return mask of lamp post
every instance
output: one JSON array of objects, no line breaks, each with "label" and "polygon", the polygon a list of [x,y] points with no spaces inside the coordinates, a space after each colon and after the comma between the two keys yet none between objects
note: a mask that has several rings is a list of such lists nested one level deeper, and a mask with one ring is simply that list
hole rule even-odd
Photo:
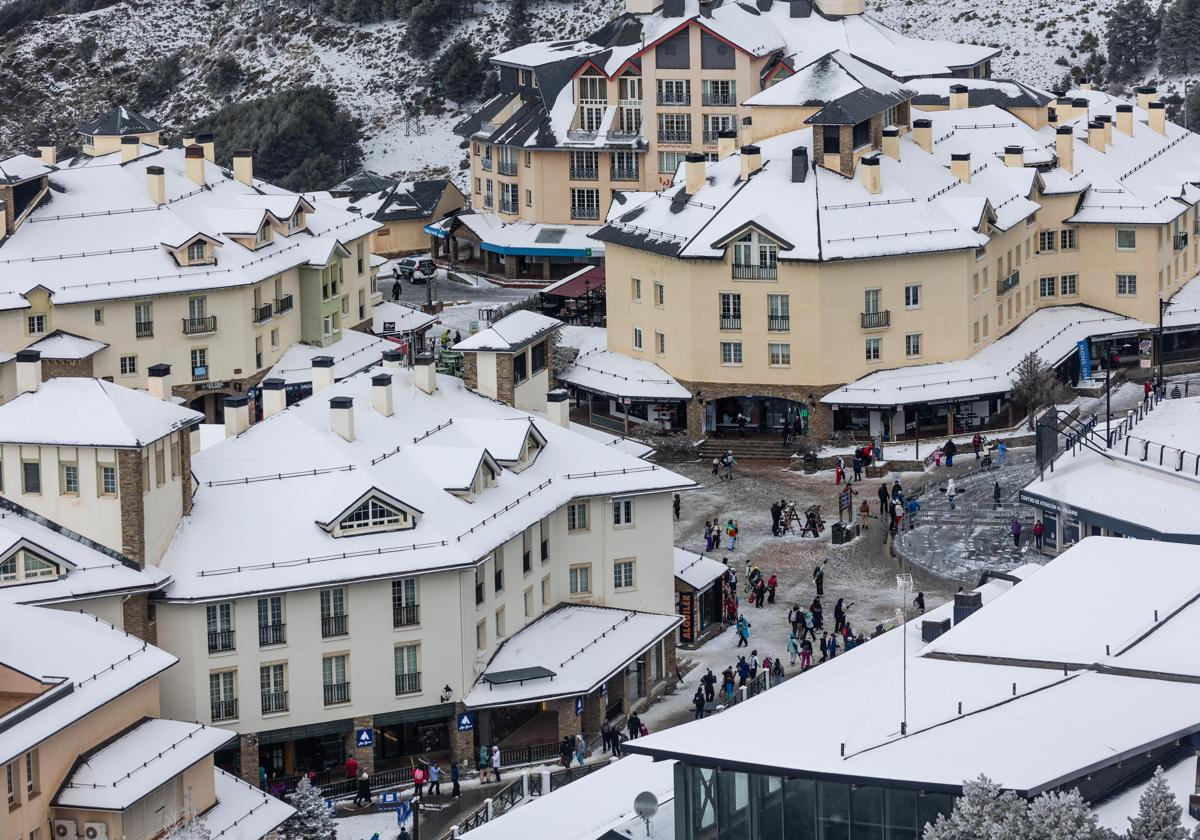
[{"label": "lamp post", "polygon": [[1160,297],[1158,311],[1157,351],[1158,359],[1158,365],[1157,386],[1165,390],[1165,381],[1163,375],[1163,355],[1164,317],[1166,309],[1169,308],[1169,301]]},{"label": "lamp post", "polygon": [[1111,377],[1112,355],[1112,339],[1110,337],[1105,339],[1105,365],[1106,377],[1105,382],[1106,410],[1106,449],[1111,448],[1112,439],[1111,424]]},{"label": "lamp post", "polygon": [[585,287],[585,309],[586,325],[590,327],[592,323],[591,294],[591,286],[590,277],[585,275],[584,283]]}]

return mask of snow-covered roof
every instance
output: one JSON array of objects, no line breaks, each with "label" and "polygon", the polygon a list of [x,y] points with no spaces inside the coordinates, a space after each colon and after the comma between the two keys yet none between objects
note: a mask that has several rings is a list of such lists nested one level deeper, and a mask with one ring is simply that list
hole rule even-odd
[{"label": "snow-covered roof", "polygon": [[52,803],[57,807],[105,810],[124,810],[149,793],[204,759],[236,736],[236,732],[195,723],[151,718],[142,721],[112,740],[80,757]]},{"label": "snow-covered roof", "polygon": [[98,136],[120,136],[160,131],[163,127],[154,120],[126,106],[116,106],[80,126],[77,130],[83,134]]},{"label": "snow-covered roof", "polygon": [[836,50],[818,58],[810,64],[796,69],[793,74],[745,100],[744,104],[751,106],[828,106],[832,103],[843,102],[847,108],[854,109],[855,104],[846,98],[866,96],[871,105],[880,104],[874,110],[850,120],[814,118],[810,121],[824,123],[857,122],[911,97],[914,91],[841,50]]},{"label": "snow-covered roof", "polygon": [[690,400],[691,392],[655,363],[630,357],[623,354],[605,350],[597,350],[579,355],[568,368],[558,375],[558,379],[588,391],[616,397],[642,401],[647,400]]},{"label": "snow-covered roof", "polygon": [[949,87],[961,85],[967,89],[969,107],[993,105],[1003,108],[1042,107],[1054,98],[1052,94],[1011,79],[981,78],[928,77],[907,80],[904,86],[916,92],[913,105],[949,105]]},{"label": "snow-covered roof", "polygon": [[1186,283],[1171,297],[1163,318],[1164,329],[1168,331],[1180,329],[1191,329],[1200,319],[1200,283],[1190,281],[1197,279],[1194,277]]},{"label": "snow-covered roof", "polygon": [[[1133,787],[1108,800],[1093,804],[1092,808],[1101,826],[1122,834],[1130,828],[1129,820],[1138,814],[1140,799],[1149,783],[1149,778],[1144,783]],[[1168,786],[1182,809],[1182,824],[1187,832],[1194,832],[1200,823],[1189,811],[1189,796],[1194,792],[1197,775],[1197,755],[1191,754],[1164,768],[1164,775]]]},{"label": "snow-covered roof", "polygon": [[83,337],[61,330],[57,330],[24,349],[38,351],[43,359],[80,360],[91,356],[108,346],[105,342]]},{"label": "snow-covered roof", "polygon": [[1035,352],[1047,365],[1056,365],[1077,349],[1077,342],[1093,336],[1132,333],[1152,328],[1147,323],[1086,306],[1058,306],[1045,308],[1031,314],[1011,332],[998,339],[968,359],[885,370],[872,373],[826,394],[822,399],[824,404],[882,406],[947,401],[991,394],[1004,394],[1011,389],[1014,369],[1028,353]]},{"label": "snow-covered roof", "polygon": [[[296,205],[297,195],[257,180],[252,187],[236,181],[226,169],[203,161],[204,187],[200,187],[187,176],[183,149],[141,145],[137,159],[122,164],[120,152],[95,157],[83,156],[61,162],[54,173],[51,200],[42,202],[6,241],[0,260],[0,307],[13,308],[25,305],[23,295],[39,284],[48,289],[56,305],[252,285],[299,265],[324,265],[336,245],[364,237],[381,226],[377,222],[318,201],[305,218],[305,227],[289,234],[277,229],[271,242],[251,250],[228,234],[242,232],[272,206]],[[170,249],[200,235],[215,241],[215,264],[180,266]],[[156,206],[147,189],[147,167],[162,167],[166,202]]]},{"label": "snow-covered roof", "polygon": [[466,338],[454,346],[455,351],[487,351],[514,352],[552,333],[563,325],[561,321],[530,310],[520,309],[495,322],[492,326]]},{"label": "snow-covered roof", "polygon": [[204,417],[200,413],[151,396],[146,392],[94,378],[56,377],[41,383],[36,391],[23,393],[0,407],[0,437],[5,442],[46,445],[128,448],[140,448],[173,432],[199,422]]},{"label": "snow-covered roof", "polygon": [[391,301],[385,301],[375,305],[372,310],[372,332],[378,335],[388,335],[413,332],[426,328],[437,321],[437,316],[425,313],[414,307]]},{"label": "snow-covered roof", "polygon": [[[399,367],[377,367],[350,377],[192,456],[192,468],[197,480],[194,508],[182,521],[160,565],[173,577],[166,599],[201,600],[259,591],[281,591],[324,585],[334,580],[366,580],[471,566],[487,557],[496,547],[573,499],[608,495],[665,492],[694,486],[689,480],[585,436],[468,391],[460,379],[439,374],[433,395],[417,389],[412,371]],[[438,489],[446,486],[449,452],[458,451],[478,463],[484,449],[504,460],[531,429],[547,442],[519,473],[504,467],[494,485],[467,499]],[[374,490],[420,511],[414,527],[400,531],[359,533],[351,539],[338,537],[316,524],[329,522],[356,500]],[[353,398],[355,440],[349,443],[330,429],[330,398]],[[391,374],[395,413],[386,417],[372,407],[372,376]],[[223,547],[234,543],[245,556],[232,559]]]},{"label": "snow-covered roof", "polygon": [[0,585],[0,603],[39,604],[70,602],[101,596],[160,590],[169,582],[169,575],[155,566],[138,567],[130,561],[124,561],[113,552],[86,539],[43,524],[31,517],[16,512],[0,511],[0,559],[21,548],[27,548],[60,566],[60,574],[55,577],[33,578],[18,584]]},{"label": "snow-covered roof", "polygon": [[214,790],[217,804],[196,818],[207,829],[210,840],[254,840],[268,835],[295,812],[294,808],[282,800],[271,795],[214,766]]},{"label": "snow-covered roof", "polygon": [[552,256],[589,254],[598,258],[603,256],[603,245],[590,238],[599,225],[516,222],[504,222],[495,212],[467,210],[425,226],[425,232],[444,238],[460,223],[480,238],[485,250],[499,254],[547,255]]},{"label": "snow-covered roof", "polygon": [[[20,605],[1,605],[0,624],[9,628],[20,628],[20,632],[0,633],[0,667],[10,668],[44,684],[44,689],[35,697],[0,716],[0,764],[8,762],[135,687],[163,672],[177,661],[175,657],[89,614]],[[40,701],[37,709],[30,706],[34,700]]]},{"label": "snow-covered roof", "polygon": [[0,160],[0,183],[14,184],[52,173],[55,169],[46,165],[39,159],[23,153],[20,153]]},{"label": "snow-covered roof", "polygon": [[696,590],[703,590],[719,579],[729,569],[726,565],[702,554],[675,547],[674,552],[674,576]]},{"label": "snow-covered roof", "polygon": [[264,378],[281,378],[289,385],[312,383],[312,359],[320,357],[333,357],[333,373],[335,380],[340,380],[379,363],[384,351],[395,348],[395,344],[386,339],[355,330],[343,329],[337,342],[326,347],[297,343],[288,347]]},{"label": "snow-covered roof", "polygon": [[607,349],[607,329],[603,327],[593,327],[581,325],[563,325],[558,334],[558,346],[563,347],[568,347],[576,349],[582,354],[589,353],[593,351]]},{"label": "snow-covered roof", "polygon": [[[681,622],[678,616],[583,605],[564,605],[545,614],[504,641],[492,657],[479,679],[462,701],[469,708],[484,708],[588,694],[672,631]],[[537,669],[540,675],[530,675],[523,669]]]},{"label": "snow-covered roof", "polygon": [[[1102,621],[1118,619],[1117,632],[1149,617],[1138,613],[1123,621],[1118,614],[1131,606],[1144,613],[1164,585],[1139,571],[1148,554],[1179,549],[1160,543],[1140,543],[1134,556],[1125,541],[1108,540],[1128,561],[1114,567],[1102,559],[1110,550],[1101,538],[1088,538],[1044,567],[1024,566],[1014,572],[1020,583],[992,580],[978,588],[984,606],[937,640],[957,655],[944,658],[929,655],[938,645],[922,643],[922,622],[953,618],[953,603],[947,603],[753,699],[714,716],[650,734],[629,743],[627,751],[696,764],[778,775],[801,774],[828,778],[893,780],[954,793],[982,772],[1004,787],[1033,796],[1200,730],[1200,684],[1139,674],[1132,677],[1091,665],[1068,671],[1044,665],[1057,645],[1100,647],[1100,656],[1088,662],[1102,662],[1104,640],[1112,635]],[[1092,612],[1081,628],[1064,620],[1050,633],[1029,616],[1059,616],[1070,601],[1079,603],[1070,614]],[[1191,644],[1176,644],[1167,671],[1185,672],[1194,656]],[[1033,667],[972,659],[981,652],[1033,657]],[[906,645],[907,734],[901,736],[902,701],[901,660]],[[762,727],[761,720],[821,720],[820,726]],[[1043,613],[1018,612],[1002,605],[1011,598],[1014,605],[1050,604]],[[1105,610],[1111,599],[1101,586],[1123,595],[1121,605]],[[1005,624],[987,617],[989,610],[1000,610],[1009,619]],[[1173,558],[1162,563],[1164,573],[1179,566]],[[1054,573],[1056,563],[1064,563],[1073,574]],[[1154,714],[1129,714],[1127,710],[1153,708]],[[1093,581],[1091,559],[1101,560]]]},{"label": "snow-covered roof", "polygon": [[382,175],[370,170],[360,169],[329,189],[328,193],[377,193],[388,190],[397,183],[396,179]]}]

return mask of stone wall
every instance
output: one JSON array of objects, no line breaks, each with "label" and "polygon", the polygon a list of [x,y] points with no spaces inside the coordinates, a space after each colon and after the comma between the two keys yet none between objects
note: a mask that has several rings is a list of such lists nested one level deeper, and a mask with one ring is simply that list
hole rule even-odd
[{"label": "stone wall", "polygon": [[477,391],[478,385],[478,361],[476,353],[468,352],[463,354],[463,377],[465,386],[470,390]]},{"label": "stone wall", "polygon": [[689,437],[698,440],[704,437],[703,424],[706,402],[736,396],[760,396],[782,398],[809,404],[809,437],[818,440],[828,439],[832,432],[832,411],[829,407],[819,402],[824,395],[836,389],[839,385],[735,384],[727,383],[679,381],[693,393],[703,392],[703,399],[693,398],[687,405],[687,429]]},{"label": "stone wall", "polygon": [[122,627],[128,633],[151,644],[157,644],[156,623],[153,619],[148,593],[132,594],[122,602]]},{"label": "stone wall", "polygon": [[242,779],[256,788],[259,786],[259,753],[256,735],[250,734],[244,734],[239,737],[240,759],[240,774]]},{"label": "stone wall", "polygon": [[53,378],[64,378],[68,377],[89,378],[94,377],[93,366],[93,360],[91,356],[81,359],[61,359],[45,358],[41,359],[42,371],[42,381],[47,381]]},{"label": "stone wall", "polygon": [[474,768],[479,760],[475,744],[474,731],[459,732],[457,725],[457,718],[468,711],[463,703],[459,702],[455,704],[455,716],[451,718],[448,724],[449,728],[450,757],[452,762],[461,764],[465,761],[468,768]]},{"label": "stone wall", "polygon": [[199,431],[184,431],[180,433],[180,459],[182,515],[187,516],[192,508],[192,480],[190,434],[199,434]]},{"label": "stone wall", "polygon": [[143,454],[141,450],[131,450],[117,449],[118,487],[121,521],[122,543],[121,550],[123,554],[140,565],[145,565],[144,488],[142,465]]},{"label": "stone wall", "polygon": [[500,401],[511,406],[515,403],[513,363],[513,355],[505,353],[495,353],[496,365],[497,396]]},{"label": "stone wall", "polygon": [[356,741],[358,729],[373,729],[373,716],[367,715],[354,717],[352,728],[347,737],[347,754],[353,756],[357,761],[360,773],[365,772],[370,776],[374,776],[374,745],[363,747],[358,747]]}]

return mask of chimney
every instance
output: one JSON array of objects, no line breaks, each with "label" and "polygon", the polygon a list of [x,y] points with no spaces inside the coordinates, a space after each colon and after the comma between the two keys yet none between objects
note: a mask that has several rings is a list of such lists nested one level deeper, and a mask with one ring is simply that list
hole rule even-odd
[{"label": "chimney", "polygon": [[373,375],[371,380],[372,386],[372,405],[379,414],[389,417],[393,415],[393,396],[392,375],[384,373]]},{"label": "chimney", "polygon": [[17,393],[36,392],[42,380],[42,363],[40,357],[40,351],[34,350],[20,350],[16,355],[16,385]]},{"label": "chimney", "polygon": [[971,158],[970,153],[951,153],[951,173],[960,181],[967,184],[971,183]]},{"label": "chimney", "polygon": [[147,182],[147,189],[150,199],[157,205],[163,205],[165,202],[165,180],[164,167],[153,165],[146,168]]},{"label": "chimney", "polygon": [[687,153],[685,157],[685,191],[690,196],[696,195],[705,183],[705,159],[702,153]]},{"label": "chimney", "polygon": [[1086,120],[1089,119],[1089,101],[1085,98],[1076,98],[1072,100],[1072,113],[1073,117],[1082,117]]},{"label": "chimney", "polygon": [[1078,85],[1078,89],[1085,91],[1090,91],[1094,89],[1094,86],[1090,79],[1086,77],[1079,79]]},{"label": "chimney", "polygon": [[319,356],[313,358],[311,362],[311,376],[313,393],[315,394],[334,384],[334,359],[329,356]]},{"label": "chimney", "polygon": [[134,136],[125,136],[121,138],[121,159],[123,163],[129,162],[134,160],[139,156],[140,146],[140,141],[138,137]]},{"label": "chimney", "polygon": [[224,421],[226,438],[234,437],[249,429],[249,410],[247,397],[243,394],[232,395],[224,398]]},{"label": "chimney", "polygon": [[1165,103],[1156,100],[1150,103],[1148,107],[1149,125],[1152,130],[1161,135],[1165,135],[1166,131],[1165,126]]},{"label": "chimney", "polygon": [[240,149],[233,152],[233,170],[234,178],[239,182],[248,186],[253,186],[253,152],[249,149]]},{"label": "chimney", "polygon": [[1061,126],[1056,129],[1055,148],[1059,166],[1069,172],[1074,173],[1073,158],[1073,144],[1074,138],[1072,126]]},{"label": "chimney", "polygon": [[53,141],[48,139],[41,139],[36,142],[36,148],[40,161],[47,166],[55,166],[57,162],[57,155],[56,148]]},{"label": "chimney", "polygon": [[286,381],[281,378],[269,378],[262,381],[260,388],[264,419],[283,411],[286,407]]},{"label": "chimney", "polygon": [[808,148],[804,146],[798,146],[793,149],[791,161],[791,180],[795,183],[803,183],[806,179],[809,168],[809,161]]},{"label": "chimney", "polygon": [[1157,89],[1153,86],[1143,86],[1136,89],[1136,101],[1137,107],[1143,110],[1148,110],[1150,103],[1157,99]]},{"label": "chimney", "polygon": [[173,397],[170,381],[171,366],[164,363],[160,363],[150,366],[147,370],[148,377],[147,390],[151,395],[160,400],[171,402]]},{"label": "chimney", "polygon": [[330,430],[338,435],[348,442],[353,442],[355,438],[355,432],[353,406],[353,397],[340,396],[329,399],[330,413]]},{"label": "chimney", "polygon": [[860,160],[860,179],[862,184],[867,191],[873,195],[881,193],[881,184],[879,160],[878,156],[874,156],[865,157]]},{"label": "chimney", "polygon": [[684,0],[663,0],[662,9],[662,14],[664,18],[678,18],[683,16],[684,12]]},{"label": "chimney", "polygon": [[718,160],[722,160],[726,158],[734,152],[737,146],[737,130],[726,130],[718,133],[717,138]]},{"label": "chimney", "polygon": [[753,141],[753,128],[752,119],[749,115],[742,118],[740,125],[739,140],[739,145],[742,146],[750,145]]},{"label": "chimney", "polygon": [[191,145],[185,148],[185,161],[187,177],[196,184],[202,186],[205,184],[204,175],[204,149],[198,145]]},{"label": "chimney", "polygon": [[713,0],[699,0],[699,13],[701,17],[708,18],[712,18],[713,8]]},{"label": "chimney", "polygon": [[894,160],[900,160],[900,128],[893,126],[883,128],[882,135],[882,150],[885,155]]},{"label": "chimney", "polygon": [[1113,141],[1113,117],[1110,115],[1099,115],[1096,119],[1101,125],[1104,130],[1105,140],[1105,145],[1111,145]]},{"label": "chimney", "polygon": [[195,133],[186,133],[182,135],[181,141],[181,145],[184,149],[196,143],[196,137]]},{"label": "chimney", "polygon": [[918,119],[913,121],[913,138],[917,145],[921,147],[925,152],[932,154],[932,121],[929,119]]},{"label": "chimney", "polygon": [[761,168],[761,154],[758,146],[750,145],[745,145],[740,149],[741,159],[741,180],[746,181]]},{"label": "chimney", "polygon": [[431,395],[437,390],[436,369],[433,354],[423,353],[415,357],[413,370],[414,382],[419,389],[425,393]]},{"label": "chimney", "polygon": [[390,349],[383,352],[382,357],[383,367],[390,368],[400,368],[404,367],[406,357],[404,352],[398,349]]},{"label": "chimney", "polygon": [[967,86],[960,84],[954,84],[949,87],[949,107],[953,110],[969,108],[969,98]]},{"label": "chimney", "polygon": [[1090,121],[1088,124],[1088,142],[1090,147],[1102,153],[1105,151],[1105,134],[1103,124],[1097,121]]},{"label": "chimney", "polygon": [[972,614],[982,608],[982,595],[977,591],[970,592],[960,592],[956,593],[954,602],[953,615],[955,627]]},{"label": "chimney", "polygon": [[1069,97],[1058,97],[1055,101],[1059,117],[1061,121],[1070,121],[1073,117],[1073,100]]},{"label": "chimney", "polygon": [[1023,146],[1017,145],[1006,145],[1004,148],[1004,164],[1009,167],[1018,168],[1024,167],[1024,151]]},{"label": "chimney", "polygon": [[570,406],[567,390],[560,388],[547,392],[547,415],[549,420],[565,428],[570,428]]},{"label": "chimney", "polygon": [[1133,136],[1134,129],[1133,106],[1129,104],[1119,104],[1116,108],[1116,129],[1127,136]]},{"label": "chimney", "polygon": [[196,144],[203,148],[204,158],[211,163],[215,163],[215,143],[213,134],[209,133],[199,134],[196,138]]}]

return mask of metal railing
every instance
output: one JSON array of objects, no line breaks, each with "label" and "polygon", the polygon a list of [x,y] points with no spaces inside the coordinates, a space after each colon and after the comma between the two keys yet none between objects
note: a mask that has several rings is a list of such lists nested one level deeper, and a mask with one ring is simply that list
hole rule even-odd
[{"label": "metal railing", "polygon": [[640,176],[638,167],[617,167],[615,166],[610,168],[610,178],[614,180],[638,180]]},{"label": "metal railing", "polygon": [[1189,234],[1185,232],[1174,235],[1174,249],[1177,251],[1185,250],[1188,246],[1189,242]]},{"label": "metal railing", "polygon": [[325,684],[323,687],[324,705],[331,705],[349,702],[350,698],[350,684],[347,682],[339,683]]},{"label": "metal railing", "polygon": [[683,144],[691,144],[691,130],[658,130],[658,143]]},{"label": "metal railing", "polygon": [[570,128],[567,132],[567,138],[571,141],[577,141],[588,142],[597,139],[599,133],[597,129],[577,128]]},{"label": "metal railing", "polygon": [[348,616],[342,613],[341,615],[321,616],[321,630],[323,638],[345,635],[348,633]]},{"label": "metal railing", "polygon": [[217,327],[217,319],[215,315],[208,316],[182,319],[182,330],[185,335],[194,335],[215,332]]},{"label": "metal railing", "polygon": [[881,310],[873,312],[863,312],[860,316],[861,329],[878,329],[890,327],[890,310]]},{"label": "metal railing", "polygon": [[500,212],[510,214],[514,214],[518,212],[518,201],[512,200],[502,199],[500,203]]},{"label": "metal railing", "polygon": [[492,196],[488,195],[489,196],[485,196],[484,203],[485,208],[491,209],[494,205],[494,200]]},{"label": "metal railing", "polygon": [[524,779],[518,778],[492,797],[492,819],[499,817],[516,806],[519,801],[525,798]]},{"label": "metal railing", "polygon": [[570,169],[570,178],[573,180],[598,180],[598,167],[578,167],[572,166]]},{"label": "metal railing", "polygon": [[214,653],[234,650],[235,646],[235,632],[231,629],[208,631],[208,653]]},{"label": "metal railing", "polygon": [[501,765],[505,767],[549,761],[557,759],[560,755],[561,741],[538,744],[506,747],[501,747]]},{"label": "metal railing", "polygon": [[1020,278],[1019,271],[1015,271],[997,285],[996,296],[1001,297],[1020,285]]},{"label": "metal railing", "polygon": [[273,318],[273,305],[269,303],[252,309],[253,323],[260,324]]},{"label": "metal railing", "polygon": [[416,604],[408,605],[393,605],[393,626],[398,627],[411,626],[419,624],[420,618],[420,606]]},{"label": "metal railing", "polygon": [[781,332],[790,330],[790,316],[784,315],[768,315],[768,327],[769,331]]},{"label": "metal railing", "polygon": [[238,718],[238,702],[236,698],[230,699],[214,700],[210,701],[211,707],[211,718],[214,722],[232,720]]},{"label": "metal railing", "polygon": [[729,316],[720,316],[720,330],[742,330],[742,320],[739,316],[735,317]]},{"label": "metal railing", "polygon": [[702,104],[705,106],[732,106],[736,105],[736,95],[731,92],[707,92],[703,94],[703,100]]},{"label": "metal railing", "polygon": [[140,321],[135,323],[135,337],[140,338],[153,336],[153,321]]},{"label": "metal railing", "polygon": [[491,157],[481,158],[481,169],[488,172],[493,171],[493,161]]},{"label": "metal railing", "polygon": [[550,773],[550,788],[551,792],[563,786],[608,766],[607,763],[602,762],[567,768]]},{"label": "metal railing", "polygon": [[735,279],[777,279],[777,266],[773,265],[765,266],[734,263],[732,266],[732,277]]},{"label": "metal railing", "polygon": [[259,640],[260,647],[282,644],[286,643],[286,623],[278,622],[280,623],[260,624],[258,628]]},{"label": "metal railing", "polygon": [[288,294],[274,301],[275,311],[276,314],[282,314],[293,309],[293,295]]},{"label": "metal railing", "polygon": [[413,672],[411,673],[401,673],[395,675],[395,693],[398,695],[421,692],[421,672]]},{"label": "metal railing", "polygon": [[263,714],[268,714],[284,712],[288,711],[288,691],[278,691],[276,692],[267,692],[261,694],[261,710]]},{"label": "metal railing", "polygon": [[512,176],[517,174],[518,164],[514,161],[510,161],[500,160],[497,166],[497,170],[500,175]]},{"label": "metal railing", "polygon": [[659,91],[657,95],[657,104],[668,106],[687,106],[691,104],[691,99],[690,92],[681,92]]},{"label": "metal railing", "polygon": [[571,217],[574,219],[599,219],[599,210],[598,206],[572,206],[571,211]]},{"label": "metal railing", "polygon": [[703,133],[703,143],[706,145],[711,145],[718,142],[718,136],[721,130],[705,130]]}]

